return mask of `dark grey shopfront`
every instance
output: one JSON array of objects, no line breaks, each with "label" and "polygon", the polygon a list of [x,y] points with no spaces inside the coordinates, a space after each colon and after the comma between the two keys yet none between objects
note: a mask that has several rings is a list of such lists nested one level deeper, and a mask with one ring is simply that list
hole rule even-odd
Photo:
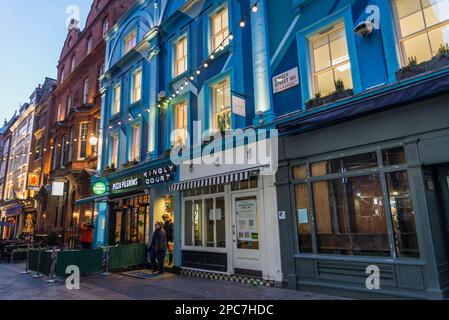
[{"label": "dark grey shopfront", "polygon": [[[281,247],[284,282],[292,289],[309,289],[361,297],[391,297],[441,299],[449,295],[448,239],[449,199],[449,96],[443,95],[341,123],[302,133],[283,135],[279,142],[280,162],[277,176],[278,210],[287,212],[287,220],[280,220]],[[376,265],[380,271],[380,290],[370,290],[366,288],[367,266]]]}]

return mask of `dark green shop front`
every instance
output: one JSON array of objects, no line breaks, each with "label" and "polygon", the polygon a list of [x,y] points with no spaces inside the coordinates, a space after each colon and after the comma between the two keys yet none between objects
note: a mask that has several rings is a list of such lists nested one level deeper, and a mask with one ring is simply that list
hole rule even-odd
[{"label": "dark green shop front", "polygon": [[[448,246],[449,191],[449,111],[447,107],[448,95],[431,99],[308,132],[285,135],[280,140],[280,164],[277,176],[278,210],[286,212],[286,219],[280,221],[282,261],[285,285],[293,289],[305,289],[360,298],[377,298],[381,297],[439,299],[447,297],[449,287]],[[380,272],[380,289],[369,289],[366,285],[368,266],[375,266]]]}]

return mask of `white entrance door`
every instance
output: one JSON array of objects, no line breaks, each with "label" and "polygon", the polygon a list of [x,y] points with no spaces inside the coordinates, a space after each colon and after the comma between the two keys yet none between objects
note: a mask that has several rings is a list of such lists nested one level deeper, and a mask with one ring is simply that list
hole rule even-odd
[{"label": "white entrance door", "polygon": [[261,230],[260,217],[260,210],[258,200],[257,192],[249,193],[234,195],[232,197],[232,204],[233,240],[233,255],[234,269],[240,269],[262,271],[261,260],[261,251],[260,234]]}]

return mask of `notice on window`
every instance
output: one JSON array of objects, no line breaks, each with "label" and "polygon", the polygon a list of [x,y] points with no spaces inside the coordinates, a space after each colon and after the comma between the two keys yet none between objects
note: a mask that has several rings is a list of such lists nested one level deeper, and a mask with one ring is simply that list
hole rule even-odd
[{"label": "notice on window", "polygon": [[254,198],[250,200],[246,200],[236,201],[237,227],[237,233],[239,241],[258,241],[257,218],[257,202]]},{"label": "notice on window", "polygon": [[222,220],[222,210],[219,208],[215,209],[211,209],[209,212],[209,220],[212,221],[217,221]]},{"label": "notice on window", "polygon": [[298,210],[298,219],[300,224],[307,224],[309,223],[308,218],[308,210],[303,208],[299,209]]},{"label": "notice on window", "polygon": [[272,78],[273,84],[273,93],[278,93],[289,89],[298,85],[299,85],[299,72],[297,67],[276,76]]}]

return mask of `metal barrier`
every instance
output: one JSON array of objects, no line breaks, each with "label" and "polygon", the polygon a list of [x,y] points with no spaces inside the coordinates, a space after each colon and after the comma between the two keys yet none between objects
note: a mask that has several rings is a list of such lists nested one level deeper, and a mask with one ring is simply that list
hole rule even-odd
[{"label": "metal barrier", "polygon": [[66,267],[72,265],[79,267],[81,273],[91,273],[104,271],[102,275],[109,275],[111,270],[121,269],[136,266],[147,263],[146,247],[142,244],[134,244],[130,245],[105,247],[97,249],[74,251],[60,251],[55,248],[52,250],[33,249],[29,250],[26,270],[36,271],[32,278],[39,278],[45,275],[49,277],[48,283],[55,283],[55,277],[66,277]]}]

